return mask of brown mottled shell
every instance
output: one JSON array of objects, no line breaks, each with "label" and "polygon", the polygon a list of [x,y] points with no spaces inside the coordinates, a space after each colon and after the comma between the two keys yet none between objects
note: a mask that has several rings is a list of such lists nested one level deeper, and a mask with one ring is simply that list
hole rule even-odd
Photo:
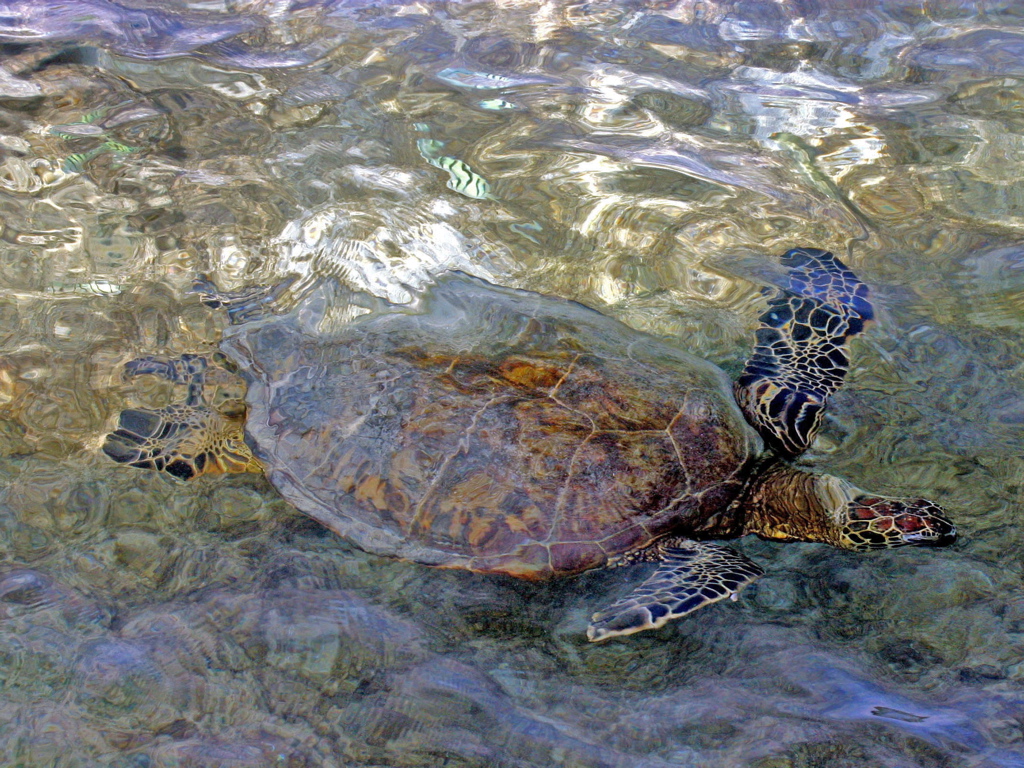
[{"label": "brown mottled shell", "polygon": [[330,338],[315,330],[320,307],[328,300],[323,288],[292,314],[233,329],[223,346],[249,380],[247,438],[275,487],[296,507],[367,551],[428,563],[536,578],[604,565],[609,557],[645,546],[667,532],[729,531],[724,513],[761,443],[734,403],[728,378],[718,368],[573,302],[492,286],[459,273],[444,276],[414,310],[393,308],[364,316]]}]

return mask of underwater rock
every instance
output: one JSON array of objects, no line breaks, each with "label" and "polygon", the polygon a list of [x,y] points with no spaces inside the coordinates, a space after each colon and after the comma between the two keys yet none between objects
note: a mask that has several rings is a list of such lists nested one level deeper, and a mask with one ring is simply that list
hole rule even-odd
[{"label": "underwater rock", "polygon": [[100,731],[84,721],[70,706],[48,702],[37,702],[31,707],[11,706],[8,701],[0,704],[0,742],[3,746],[3,760],[5,765],[20,766],[46,766],[50,768],[94,768],[99,765],[114,765],[104,761],[110,752],[110,745]]},{"label": "underwater rock", "polygon": [[351,593],[339,590],[280,589],[256,596],[236,595],[226,592],[211,594],[199,609],[203,620],[230,635],[243,649],[255,665],[272,667],[276,671],[295,676],[307,682],[333,688],[354,689],[362,682],[388,671],[402,671],[427,657],[419,630],[412,625],[364,601]]},{"label": "underwater rock", "polygon": [[150,761],[146,763],[147,768],[200,768],[204,766],[216,766],[220,768],[301,768],[314,765],[325,765],[293,741],[265,733],[227,739],[193,738],[165,743],[145,752]]},{"label": "underwater rock", "polygon": [[86,715],[106,727],[128,730],[156,731],[167,727],[182,716],[194,704],[199,681],[183,670],[162,666],[151,649],[141,642],[116,639],[105,639],[83,644],[76,665],[75,701]]},{"label": "underwater rock", "polygon": [[418,760],[414,765],[434,764],[443,757],[465,765],[492,768],[531,768],[542,765],[576,766],[590,768],[653,768],[670,765],[656,758],[647,758],[592,744],[574,735],[569,725],[550,717],[539,717],[517,706],[493,679],[469,666],[437,656],[405,674],[392,677],[385,688],[362,697],[340,713],[336,726],[355,740],[351,748],[352,758],[389,764],[397,760]]},{"label": "underwater rock", "polygon": [[73,636],[45,626],[22,626],[14,633],[0,621],[4,631],[0,632],[0,697],[7,702],[36,702],[42,699],[61,699],[72,680],[74,658],[78,640]]},{"label": "underwater rock", "polygon": [[63,627],[91,626],[109,627],[111,619],[111,610],[96,602],[85,598],[72,589],[57,582],[42,572],[30,569],[16,569],[0,574],[0,619],[11,618],[25,618],[33,623],[44,621],[43,617],[47,615],[58,617]]}]

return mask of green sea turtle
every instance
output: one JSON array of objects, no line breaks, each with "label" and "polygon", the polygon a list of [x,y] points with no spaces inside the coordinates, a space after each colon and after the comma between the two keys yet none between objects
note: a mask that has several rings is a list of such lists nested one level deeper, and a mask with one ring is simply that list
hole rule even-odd
[{"label": "green sea turtle", "polygon": [[[229,328],[220,348],[248,386],[244,410],[213,407],[209,393],[210,359],[203,357],[145,358],[128,363],[129,375],[154,374],[189,386],[186,402],[158,410],[127,409],[103,449],[120,463],[161,470],[186,480],[210,472],[263,471],[293,506],[366,551],[433,565],[537,579],[611,565],[657,560],[656,571],[628,595],[594,615],[587,636],[594,641],[656,627],[735,593],[763,573],[752,560],[714,541],[753,533],[772,540],[823,542],[851,550],[953,543],[957,532],[938,506],[926,500],[886,498],[863,492],[840,478],[809,473],[785,463],[810,445],[830,396],[849,369],[848,342],[873,316],[865,285],[827,251],[800,247],[782,256],[788,281],[761,317],[755,350],[734,387],[718,367],[574,302],[494,286],[460,273],[446,273],[412,306],[383,305],[332,333],[319,327],[336,286],[324,282],[289,312],[245,320]],[[208,294],[208,302],[251,313],[254,303]]]}]

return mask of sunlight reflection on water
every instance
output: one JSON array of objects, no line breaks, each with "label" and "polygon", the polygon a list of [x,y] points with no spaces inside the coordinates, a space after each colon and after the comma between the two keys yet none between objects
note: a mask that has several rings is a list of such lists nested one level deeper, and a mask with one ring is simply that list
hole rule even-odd
[{"label": "sunlight reflection on water", "polygon": [[[1021,451],[1024,198],[1017,180],[1024,151],[1024,26],[1015,3],[877,3],[621,2],[143,2],[10,0],[0,16],[0,738],[22,766],[320,765],[613,766],[1010,766],[1024,764],[1024,594],[1020,569]],[[212,353],[228,321],[190,290],[199,274],[232,291],[293,278],[296,295],[325,274],[378,299],[411,304],[442,270],[458,269],[494,282],[574,299],[738,373],[782,252],[798,244],[835,250],[872,288],[879,321],[855,343],[853,369],[805,463],[871,488],[937,498],[955,517],[962,539],[953,549],[860,554],[747,539],[737,546],[769,572],[739,600],[622,641],[590,645],[583,634],[589,614],[634,578],[622,569],[539,584],[372,558],[292,511],[263,478],[245,474],[186,483],[113,465],[98,449],[124,407],[161,408],[184,390],[151,377],[124,380],[123,363],[144,354]],[[339,325],[365,310],[358,302],[334,319]]]}]

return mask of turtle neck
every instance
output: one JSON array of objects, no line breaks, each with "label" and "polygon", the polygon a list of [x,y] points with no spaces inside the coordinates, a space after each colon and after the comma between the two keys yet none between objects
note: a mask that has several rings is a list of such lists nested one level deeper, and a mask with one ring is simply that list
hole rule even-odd
[{"label": "turtle neck", "polygon": [[745,492],[737,501],[744,524],[743,534],[753,533],[767,539],[786,541],[815,541],[839,545],[832,509],[842,503],[844,481],[828,475],[821,475],[797,469],[773,455],[768,455],[755,467]]}]

